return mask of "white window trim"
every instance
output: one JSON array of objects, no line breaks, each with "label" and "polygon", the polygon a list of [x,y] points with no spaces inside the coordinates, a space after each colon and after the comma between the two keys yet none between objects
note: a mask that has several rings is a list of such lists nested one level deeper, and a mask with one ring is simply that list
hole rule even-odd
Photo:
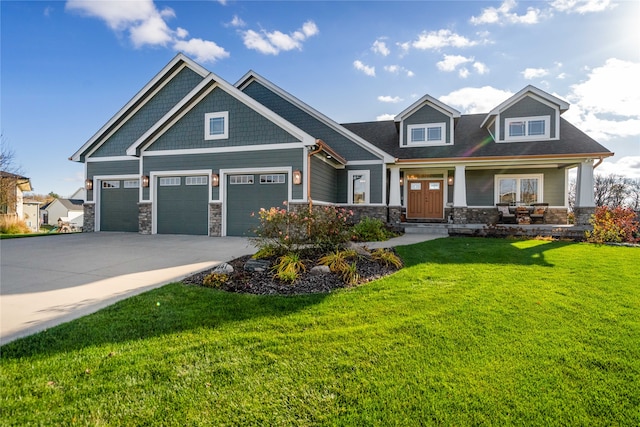
[{"label": "white window trim", "polygon": [[353,175],[364,175],[366,180],[365,199],[364,203],[358,203],[358,205],[366,205],[370,204],[370,191],[371,187],[370,172],[369,170],[349,170],[348,173],[348,204],[355,204],[353,200],[354,193],[353,182]]},{"label": "white window trim", "polygon": [[[505,118],[504,141],[525,141],[546,140],[550,139],[550,116],[545,116],[516,117],[509,118]],[[542,135],[528,135],[530,121],[544,121],[545,125],[545,133]],[[509,130],[510,124],[514,122],[525,122],[525,135],[521,136],[509,136]]]},{"label": "white window trim", "polygon": [[[407,125],[407,146],[429,146],[446,145],[446,125],[445,121],[440,123],[436,123],[418,124]],[[413,142],[411,139],[412,129],[418,129],[423,127],[425,130],[425,141],[421,142]],[[441,128],[441,139],[437,140],[428,141],[428,128]]]},{"label": "white window trim", "polygon": [[[223,112],[206,113],[204,123],[204,140],[213,140],[228,139],[229,125],[228,116],[228,112]],[[212,135],[209,132],[209,123],[212,118],[224,118],[224,129],[222,134],[218,134]]]},{"label": "white window trim", "polygon": [[521,200],[520,189],[520,179],[538,179],[538,192],[537,196],[538,202],[543,202],[544,198],[544,174],[506,174],[504,175],[495,175],[494,182],[494,199],[495,203],[499,203],[500,198],[499,189],[499,183],[501,179],[514,179],[518,180],[516,187],[516,201]]}]

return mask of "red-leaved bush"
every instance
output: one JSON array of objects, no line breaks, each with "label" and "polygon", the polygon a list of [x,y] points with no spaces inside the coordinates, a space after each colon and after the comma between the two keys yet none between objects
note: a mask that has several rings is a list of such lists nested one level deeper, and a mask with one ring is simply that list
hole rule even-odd
[{"label": "red-leaved bush", "polygon": [[637,215],[632,209],[619,207],[615,208],[611,208],[604,206],[597,208],[590,222],[593,226],[593,231],[587,231],[586,234],[587,241],[594,243],[603,243],[607,242],[624,243],[636,243],[640,241],[639,229],[640,225],[637,219]]}]

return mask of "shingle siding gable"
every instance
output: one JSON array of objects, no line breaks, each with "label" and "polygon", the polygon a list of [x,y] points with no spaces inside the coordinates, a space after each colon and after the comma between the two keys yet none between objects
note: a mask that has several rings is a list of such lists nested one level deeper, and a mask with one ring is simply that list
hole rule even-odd
[{"label": "shingle siding gable", "polygon": [[[211,92],[145,150],[150,151],[209,148],[214,147],[236,147],[240,146],[300,142],[300,140],[218,87]],[[228,112],[229,139],[204,140],[205,113]]]},{"label": "shingle siding gable", "polygon": [[106,141],[92,155],[92,157],[101,157],[122,156],[126,155],[126,149],[154,124],[159,120],[185,96],[196,86],[202,81],[202,76],[188,68],[184,68],[138,111],[130,118]]},{"label": "shingle siding gable", "polygon": [[425,105],[404,119],[402,123],[403,129],[403,138],[402,145],[404,146],[408,145],[409,135],[408,137],[407,126],[417,124],[426,124],[445,123],[446,129],[446,142],[450,141],[451,131],[450,121],[451,123],[451,117],[437,110],[429,105]]},{"label": "shingle siding gable", "polygon": [[242,89],[244,93],[256,100],[282,117],[303,130],[315,138],[321,139],[339,154],[349,160],[377,160],[378,157],[329,127],[309,114],[257,82],[253,81]]},{"label": "shingle siding gable", "polygon": [[538,101],[529,96],[523,98],[505,110],[500,113],[500,134],[499,139],[504,142],[505,138],[505,120],[511,118],[539,116],[550,116],[550,138],[556,138],[556,117],[557,111],[553,108]]}]

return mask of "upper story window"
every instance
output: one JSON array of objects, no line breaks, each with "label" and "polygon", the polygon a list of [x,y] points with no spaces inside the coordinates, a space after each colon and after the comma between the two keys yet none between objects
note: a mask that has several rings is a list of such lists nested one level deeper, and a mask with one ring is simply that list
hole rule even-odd
[{"label": "upper story window", "polygon": [[408,140],[408,145],[438,145],[446,143],[446,123],[433,123],[431,124],[425,124],[409,125],[407,126]]},{"label": "upper story window", "polygon": [[217,112],[215,113],[205,113],[205,140],[228,139],[228,112]]},{"label": "upper story window", "polygon": [[525,140],[550,139],[550,116],[537,116],[535,117],[509,118],[505,119],[506,135],[505,140]]}]

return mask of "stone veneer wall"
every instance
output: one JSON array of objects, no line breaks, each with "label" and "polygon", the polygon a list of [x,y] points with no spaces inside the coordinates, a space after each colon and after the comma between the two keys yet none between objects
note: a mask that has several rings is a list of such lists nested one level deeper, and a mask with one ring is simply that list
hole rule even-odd
[{"label": "stone veneer wall", "polygon": [[221,236],[222,228],[222,203],[209,203],[209,237],[217,237]]},{"label": "stone veneer wall", "polygon": [[147,235],[152,234],[152,203],[138,203],[139,217],[139,234],[143,234]]},{"label": "stone veneer wall", "polygon": [[[484,208],[462,207],[453,208],[453,224],[495,224],[499,221],[499,217],[497,209],[493,207]],[[566,208],[548,208],[545,218],[545,224],[567,224],[567,220],[568,216]]]},{"label": "stone veneer wall", "polygon": [[592,215],[595,214],[595,207],[575,207],[573,212],[575,217],[574,222],[577,225],[590,225],[590,220]]},{"label": "stone veneer wall", "polygon": [[84,203],[83,206],[84,215],[83,218],[83,227],[82,232],[95,232],[95,203]]}]

